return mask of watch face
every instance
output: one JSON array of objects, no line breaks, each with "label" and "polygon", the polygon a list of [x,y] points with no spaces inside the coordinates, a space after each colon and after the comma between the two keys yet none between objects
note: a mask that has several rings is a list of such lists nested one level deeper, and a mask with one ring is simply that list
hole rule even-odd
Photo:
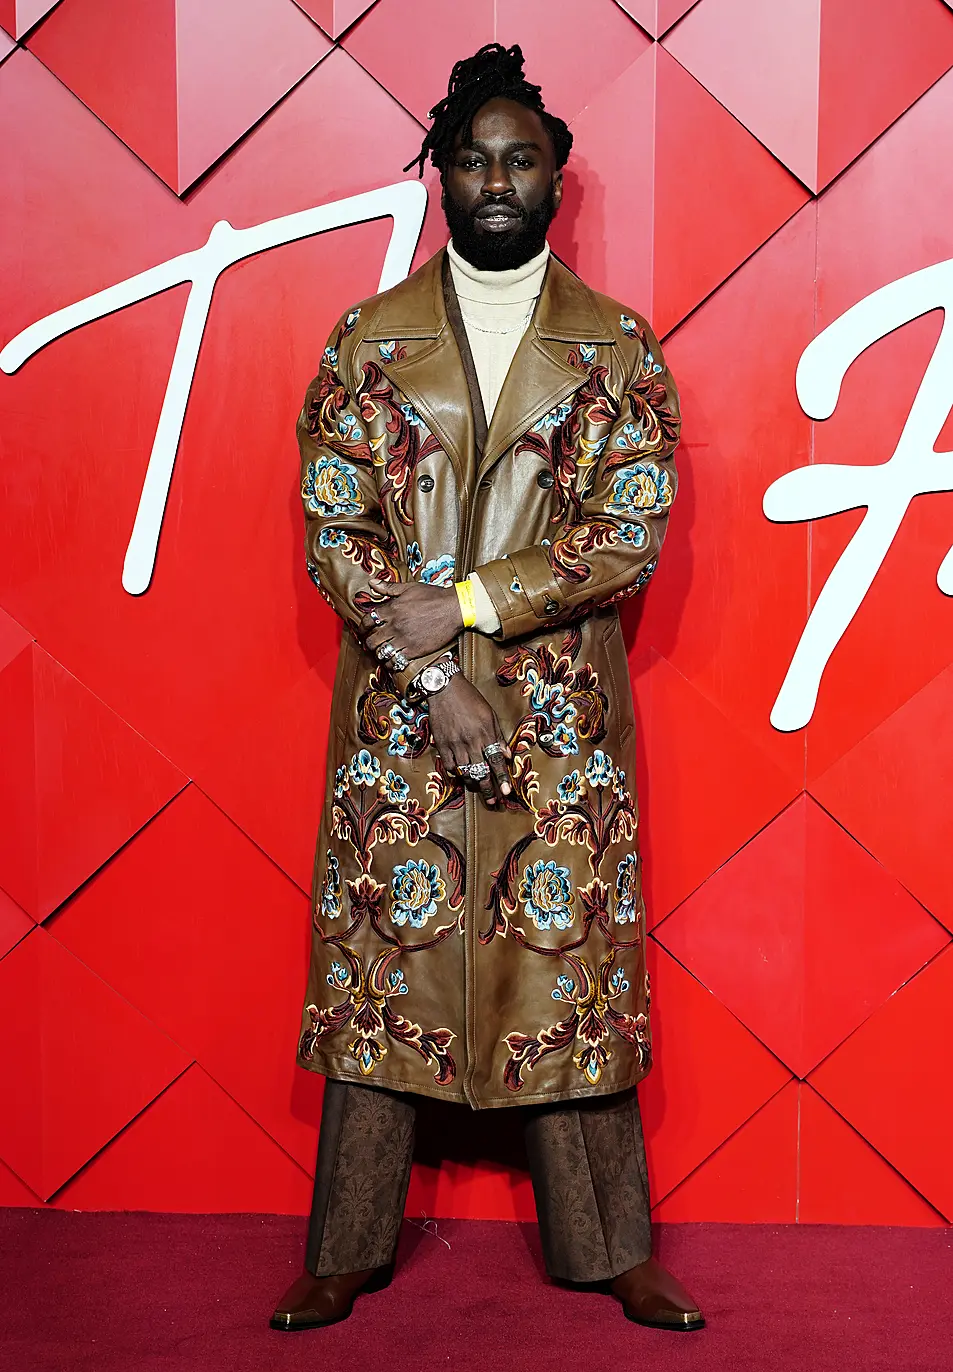
[{"label": "watch face", "polygon": [[445,683],[445,676],[443,671],[437,666],[431,665],[424,669],[420,677],[421,684],[426,691],[432,692],[439,690]]}]

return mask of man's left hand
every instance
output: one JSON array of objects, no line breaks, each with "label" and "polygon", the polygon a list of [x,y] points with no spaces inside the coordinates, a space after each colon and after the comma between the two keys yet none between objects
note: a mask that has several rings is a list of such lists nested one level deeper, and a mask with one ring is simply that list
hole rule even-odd
[{"label": "man's left hand", "polygon": [[372,578],[369,583],[370,590],[387,597],[362,618],[360,628],[368,648],[374,653],[387,642],[409,659],[418,658],[435,652],[453,642],[464,625],[455,587],[441,587],[414,582],[402,583],[385,583]]}]

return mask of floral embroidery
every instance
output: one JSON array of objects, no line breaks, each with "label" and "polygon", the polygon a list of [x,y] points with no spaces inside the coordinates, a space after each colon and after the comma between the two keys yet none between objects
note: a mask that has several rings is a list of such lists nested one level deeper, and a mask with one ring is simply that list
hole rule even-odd
[{"label": "floral embroidery", "polygon": [[408,799],[410,792],[409,783],[391,769],[388,769],[381,782],[379,793],[385,799],[395,804],[401,804]]},{"label": "floral embroidery", "polygon": [[341,337],[346,337],[352,332],[360,316],[361,312],[360,307],[356,307],[350,311],[346,317]]},{"label": "floral embroidery", "polygon": [[420,580],[425,583],[445,587],[451,587],[454,583],[455,556],[449,553],[445,553],[427,563],[420,572]]},{"label": "floral embroidery", "polygon": [[364,509],[358,486],[356,468],[335,455],[319,457],[316,462],[308,462],[302,489],[302,496],[311,512],[326,517],[360,514]]},{"label": "floral embroidery", "polygon": [[566,804],[572,804],[581,799],[585,792],[585,787],[579,770],[575,770],[564,776],[557,785],[557,793],[561,801]]},{"label": "floral embroidery", "polygon": [[338,366],[339,358],[337,349],[329,344],[324,351],[324,360],[329,367],[336,370]]},{"label": "floral embroidery", "polygon": [[531,747],[538,746],[550,757],[568,756],[578,752],[580,738],[598,741],[605,737],[608,700],[591,665],[586,663],[573,667],[583,641],[577,628],[565,635],[558,655],[546,644],[518,648],[507,656],[497,674],[497,681],[504,687],[522,681],[522,693],[528,702],[528,711],[513,733],[510,744],[516,754],[525,756]]},{"label": "floral embroidery", "polygon": [[615,918],[618,923],[632,923],[637,921],[639,906],[639,893],[637,881],[638,855],[630,852],[618,865],[618,874],[616,884],[616,897]]},{"label": "floral embroidery", "polygon": [[412,405],[408,403],[400,403],[399,408],[401,413],[404,417],[408,424],[414,427],[426,430],[426,426],[423,420]]},{"label": "floral embroidery", "polygon": [[533,426],[533,432],[543,433],[547,430],[560,427],[572,412],[572,404],[568,402],[563,402],[545,415]]},{"label": "floral embroidery", "polygon": [[384,479],[380,487],[381,499],[390,499],[397,518],[406,525],[413,523],[409,503],[413,477],[420,461],[442,451],[439,443],[429,432],[423,420],[411,404],[396,400],[394,391],[379,365],[366,361],[363,366],[363,378],[356,402],[368,431],[385,430],[368,448],[368,453],[375,465],[383,468]]},{"label": "floral embroidery", "polygon": [[570,773],[557,788],[557,794],[537,812],[535,833],[552,847],[563,842],[588,846],[590,853],[590,866],[594,876],[598,876],[603,856],[611,844],[634,839],[637,825],[635,806],[627,787],[624,772],[616,771],[611,756],[597,749],[585,765],[584,773],[590,788],[581,787]]},{"label": "floral embroidery", "polygon": [[361,749],[352,759],[348,769],[350,776],[362,788],[372,784],[380,777],[381,770],[379,761],[365,749]]},{"label": "floral embroidery", "polygon": [[567,360],[570,366],[586,371],[595,361],[597,353],[596,347],[590,344],[580,343],[577,347],[569,352]]},{"label": "floral embroidery", "polygon": [[446,895],[446,886],[438,867],[423,860],[410,860],[405,864],[394,867],[391,888],[391,918],[395,925],[409,924],[420,929],[436,913],[438,902],[442,902]]},{"label": "floral embroidery", "polygon": [[403,360],[406,356],[406,351],[400,344],[398,340],[383,341],[379,343],[379,354],[385,364]]},{"label": "floral embroidery", "polygon": [[640,430],[636,428],[635,424],[630,421],[625,424],[621,432],[616,439],[616,447],[620,448],[637,449],[641,443],[642,439],[642,434]]},{"label": "floral embroidery", "polygon": [[569,869],[552,861],[540,860],[525,869],[519,895],[527,914],[540,930],[569,928],[573,917],[571,907],[573,897]]},{"label": "floral embroidery", "polygon": [[334,528],[322,528],[319,535],[319,547],[328,548],[345,546],[348,541],[348,536],[345,530]]},{"label": "floral embroidery", "polygon": [[523,588],[518,576],[514,575],[510,585],[510,590],[515,593],[522,593]]},{"label": "floral embroidery", "polygon": [[407,545],[406,556],[406,561],[409,573],[414,574],[422,564],[423,560],[420,547],[418,541],[413,541]]},{"label": "floral embroidery", "polygon": [[605,506],[608,513],[616,512],[631,516],[640,514],[656,516],[671,505],[674,493],[668,473],[652,461],[623,469],[617,473],[611,499]]},{"label": "floral embroidery", "polygon": [[330,918],[335,919],[339,917],[342,909],[341,894],[341,881],[338,858],[328,850],[326,871],[321,896],[321,913]]},{"label": "floral embroidery", "polygon": [[630,523],[622,523],[617,531],[621,541],[631,544],[636,549],[642,547],[647,540],[647,533],[642,525]]},{"label": "floral embroidery", "polygon": [[412,704],[386,684],[385,669],[379,668],[372,673],[367,687],[358,701],[358,727],[361,740],[373,745],[386,741],[388,755],[412,759],[419,757],[430,744],[429,718],[425,705]]}]

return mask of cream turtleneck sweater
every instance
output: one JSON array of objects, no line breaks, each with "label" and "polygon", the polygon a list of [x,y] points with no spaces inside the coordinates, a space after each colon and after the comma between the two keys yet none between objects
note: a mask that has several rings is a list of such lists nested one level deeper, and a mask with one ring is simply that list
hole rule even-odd
[{"label": "cream turtleneck sweater", "polygon": [[[514,355],[532,316],[542,285],[550,253],[549,245],[522,267],[503,271],[484,271],[473,266],[458,254],[451,243],[447,249],[454,288],[458,298],[483,402],[487,423],[491,420]],[[478,576],[472,572],[468,579],[473,587],[477,613],[475,628],[484,633],[494,633],[499,627],[499,620],[491,601]]]}]

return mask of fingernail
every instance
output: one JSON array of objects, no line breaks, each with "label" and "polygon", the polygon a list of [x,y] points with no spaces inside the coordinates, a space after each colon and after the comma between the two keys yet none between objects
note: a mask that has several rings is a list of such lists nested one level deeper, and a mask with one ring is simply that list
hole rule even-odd
[{"label": "fingernail", "polygon": [[502,793],[507,795],[511,793],[511,788],[508,784],[504,783],[501,788]]}]

